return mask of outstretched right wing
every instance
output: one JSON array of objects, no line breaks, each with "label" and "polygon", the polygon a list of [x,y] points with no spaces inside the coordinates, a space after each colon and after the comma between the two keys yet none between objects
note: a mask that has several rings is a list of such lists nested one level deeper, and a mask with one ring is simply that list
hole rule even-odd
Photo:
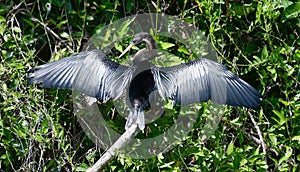
[{"label": "outstretched right wing", "polygon": [[92,50],[90,51],[85,51],[78,54],[77,55],[64,58],[51,63],[46,64],[33,68],[30,73],[29,78],[29,83],[40,83],[43,87],[48,88],[71,89],[76,90],[89,96],[94,97],[98,99],[103,102],[107,101],[109,99],[115,99],[119,98],[129,84],[135,71],[135,67],[130,67],[124,66],[113,61],[106,57],[101,51],[97,50]]},{"label": "outstretched right wing", "polygon": [[236,106],[241,106],[249,108],[254,108],[260,105],[260,93],[250,85],[240,78],[231,72],[223,65],[205,58],[200,58],[193,61],[175,66],[162,68],[154,67],[153,66],[152,71],[159,94],[164,98],[168,98],[177,104],[187,104],[203,102],[210,100],[215,103],[222,104],[226,104]]}]

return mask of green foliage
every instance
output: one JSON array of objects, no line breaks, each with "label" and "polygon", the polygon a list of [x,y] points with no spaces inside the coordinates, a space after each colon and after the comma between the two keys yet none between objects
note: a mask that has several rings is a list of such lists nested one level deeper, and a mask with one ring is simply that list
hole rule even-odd
[{"label": "green foliage", "polygon": [[[0,139],[0,169],[6,171],[84,171],[96,162],[105,150],[101,150],[85,135],[73,114],[70,91],[45,89],[27,85],[26,77],[28,70],[34,67],[78,52],[90,37],[106,25],[125,16],[145,12],[164,12],[170,15],[175,15],[196,26],[205,33],[216,50],[221,62],[260,91],[264,98],[261,107],[255,111],[229,107],[213,135],[205,142],[201,142],[201,128],[208,115],[200,113],[199,119],[186,139],[179,145],[170,151],[149,159],[139,160],[124,156],[116,157],[106,165],[105,171],[298,171],[300,158],[300,93],[299,89],[300,69],[299,63],[300,57],[300,20],[299,15],[300,3],[288,0],[282,1],[218,1],[157,1],[162,4],[155,4],[144,1],[106,1],[102,2],[90,0],[78,1],[46,0],[21,2],[6,0],[0,4]],[[181,59],[170,56],[165,58],[175,63],[193,59],[186,46],[164,37],[156,37],[160,49],[178,55]],[[111,119],[108,115],[107,119],[116,130],[123,131],[124,120],[119,117]],[[266,146],[264,150],[256,127],[248,115],[253,115]],[[167,125],[173,122],[173,117],[167,115],[159,124]],[[151,136],[162,132],[165,128],[161,126],[147,133]],[[122,51],[125,45],[116,45],[115,51]],[[110,105],[108,104],[105,109],[109,115]],[[200,111],[205,111],[206,103]]]}]

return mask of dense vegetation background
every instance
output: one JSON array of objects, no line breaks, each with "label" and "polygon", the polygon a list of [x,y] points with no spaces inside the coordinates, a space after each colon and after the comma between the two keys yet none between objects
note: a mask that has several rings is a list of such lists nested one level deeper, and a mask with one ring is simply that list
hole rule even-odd
[{"label": "dense vegetation background", "polygon": [[[61,0],[23,1],[1,0],[0,5],[0,138],[0,171],[82,171],[94,164],[105,150],[101,150],[85,135],[72,112],[72,102],[70,98],[70,91],[46,89],[41,89],[35,86],[28,86],[26,80],[26,72],[33,67],[42,64],[79,52],[86,41],[95,33],[104,26],[122,17],[140,13],[161,12],[178,17],[190,23],[203,30],[217,51],[220,60],[232,71],[244,79],[260,91],[264,98],[261,107],[255,111],[232,107],[228,107],[228,112],[223,116],[218,128],[207,142],[201,143],[198,137],[201,129],[196,127],[191,131],[188,138],[179,145],[169,152],[150,159],[137,160],[124,156],[115,157],[106,167],[105,171],[247,171],[298,171],[300,158],[300,93],[299,89],[300,29],[300,3],[296,1],[275,1],[271,0],[239,1],[225,1],[221,0],[209,1],[177,1],[173,0],[159,1],[129,1]],[[159,46],[176,55],[176,51],[181,45],[163,47],[163,42],[167,42],[167,38],[158,38]]]}]

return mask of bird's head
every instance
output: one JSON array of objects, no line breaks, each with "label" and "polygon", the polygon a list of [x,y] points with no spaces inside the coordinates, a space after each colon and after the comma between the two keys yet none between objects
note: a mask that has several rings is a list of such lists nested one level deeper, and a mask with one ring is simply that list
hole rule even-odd
[{"label": "bird's head", "polygon": [[154,39],[151,34],[150,34],[146,32],[141,32],[137,34],[136,34],[132,40],[130,44],[122,53],[119,57],[121,57],[130,50],[133,46],[138,45],[142,43],[146,43],[147,47],[148,50],[157,49],[157,45]]}]

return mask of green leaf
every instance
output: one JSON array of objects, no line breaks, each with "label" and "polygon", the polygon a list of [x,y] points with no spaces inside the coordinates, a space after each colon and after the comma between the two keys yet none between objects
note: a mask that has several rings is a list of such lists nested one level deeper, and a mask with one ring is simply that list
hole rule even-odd
[{"label": "green leaf", "polygon": [[176,44],[165,42],[160,41],[159,44],[161,45],[162,49],[167,49],[172,47]]},{"label": "green leaf", "polygon": [[285,152],[284,156],[281,157],[279,161],[279,165],[280,165],[284,162],[288,161],[288,160],[291,156],[293,152],[292,148],[287,146],[286,148],[286,152]]},{"label": "green leaf", "polygon": [[78,167],[77,166],[76,171],[87,171],[87,170],[89,167],[87,164],[83,163]]},{"label": "green leaf", "polygon": [[282,5],[284,9],[286,8],[291,4],[293,3],[289,0],[282,0],[281,2],[281,6]]},{"label": "green leaf", "polygon": [[6,156],[8,155],[4,154],[2,155],[1,155],[0,159],[6,159],[8,157]]},{"label": "green leaf", "polygon": [[181,52],[185,54],[189,55],[189,52],[187,48],[181,46],[181,47],[178,48],[178,52]]},{"label": "green leaf", "polygon": [[300,12],[300,2],[296,2],[292,4],[287,7],[283,12],[283,17],[281,18],[286,19],[292,19],[298,17]]},{"label": "green leaf", "polygon": [[262,58],[263,60],[267,59],[269,55],[268,52],[267,48],[265,46],[262,50],[261,60]]},{"label": "green leaf", "polygon": [[59,35],[64,38],[69,38],[69,34],[65,32],[63,32]]},{"label": "green leaf", "polygon": [[284,100],[280,98],[279,101],[285,105],[286,106],[287,106],[291,104],[289,102]]},{"label": "green leaf", "polygon": [[0,16],[0,23],[5,22],[6,22],[6,19],[2,16]]},{"label": "green leaf", "polygon": [[67,20],[64,20],[60,21],[57,25],[57,27],[61,27],[69,21]]},{"label": "green leaf", "polygon": [[123,35],[127,34],[127,33],[129,29],[129,27],[131,24],[135,19],[135,17],[133,17],[133,18],[129,20],[130,19],[127,20],[123,23],[122,24],[120,27],[120,30],[117,32],[121,35]]},{"label": "green leaf", "polygon": [[20,28],[15,26],[14,25],[13,30],[14,32],[21,33],[22,32]]},{"label": "green leaf", "polygon": [[286,122],[286,118],[284,114],[276,110],[272,110],[273,113],[278,117],[279,117],[280,121],[278,121],[280,125],[284,124]]},{"label": "green leaf", "polygon": [[227,155],[231,155],[233,152],[234,147],[233,142],[230,142],[230,143],[227,148],[227,153],[226,151]]},{"label": "green leaf", "polygon": [[278,141],[276,135],[272,133],[269,134],[269,135],[271,142],[275,145],[279,144],[278,143]]},{"label": "green leaf", "polygon": [[295,135],[292,139],[293,141],[297,141],[300,142],[300,135],[296,136]]},{"label": "green leaf", "polygon": [[123,52],[123,47],[119,44],[115,43],[114,46],[119,52]]},{"label": "green leaf", "polygon": [[239,122],[239,116],[238,118],[231,120],[230,123],[237,126],[241,126],[242,124],[243,123]]},{"label": "green leaf", "polygon": [[240,155],[235,155],[234,158],[233,162],[233,166],[235,170],[238,170],[240,166],[240,162],[241,160],[239,156]]},{"label": "green leaf", "polygon": [[253,57],[259,64],[261,61],[261,59],[257,56],[253,56]]},{"label": "green leaf", "polygon": [[86,17],[88,21],[90,21],[94,20],[94,17],[90,15],[89,15]]},{"label": "green leaf", "polygon": [[134,7],[134,3],[133,0],[127,0],[126,3],[126,12],[131,12],[132,11]]},{"label": "green leaf", "polygon": [[253,154],[254,155],[259,155],[259,150],[260,148],[258,146],[257,148]]},{"label": "green leaf", "polygon": [[286,67],[288,74],[288,76],[292,76],[295,71],[295,68],[289,65],[287,65],[287,69]]},{"label": "green leaf", "polygon": [[3,91],[7,91],[7,87],[6,83],[3,83],[2,86]]}]

